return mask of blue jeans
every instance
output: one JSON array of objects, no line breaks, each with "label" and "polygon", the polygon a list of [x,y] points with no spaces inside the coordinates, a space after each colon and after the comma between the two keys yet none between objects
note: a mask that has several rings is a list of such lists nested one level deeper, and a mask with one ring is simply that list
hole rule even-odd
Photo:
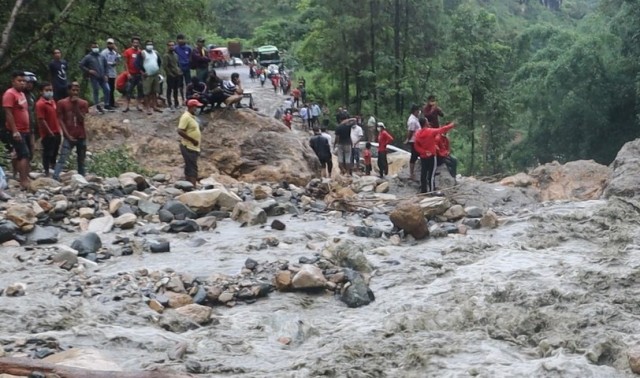
[{"label": "blue jeans", "polygon": [[191,84],[191,69],[182,67],[181,69],[183,74],[184,85],[185,87]]},{"label": "blue jeans", "polygon": [[101,87],[103,94],[103,104],[109,104],[110,93],[110,89],[107,81],[101,80],[97,78],[91,76],[91,84],[93,92],[93,100],[95,105],[99,105],[99,91]]},{"label": "blue jeans", "polygon": [[360,148],[355,147],[353,148],[352,149],[352,154],[351,152],[352,157],[352,161],[354,165],[354,168],[358,169],[360,157]]},{"label": "blue jeans", "polygon": [[73,142],[66,138],[64,138],[62,149],[57,163],[55,167],[53,179],[59,180],[59,176],[67,161],[73,147],[77,148],[76,149],[77,159],[78,173],[84,176],[85,174],[86,140],[84,139],[78,139],[74,142]]}]

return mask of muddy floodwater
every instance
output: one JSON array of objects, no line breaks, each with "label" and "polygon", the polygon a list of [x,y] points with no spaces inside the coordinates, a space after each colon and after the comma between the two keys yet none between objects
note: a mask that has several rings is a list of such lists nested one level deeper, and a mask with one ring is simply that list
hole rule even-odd
[{"label": "muddy floodwater", "polygon": [[[54,337],[61,347],[93,347],[126,370],[165,367],[185,372],[185,361],[196,361],[209,370],[204,376],[269,377],[524,377],[632,377],[626,359],[627,349],[638,344],[640,259],[638,243],[638,216],[632,205],[620,200],[548,203],[533,209],[512,210],[501,217],[502,224],[495,230],[470,230],[468,234],[421,241],[405,240],[397,247],[387,238],[361,238],[348,234],[348,226],[362,224],[362,216],[320,212],[278,217],[288,226],[284,232],[264,227],[241,227],[230,219],[219,221],[215,231],[174,235],[171,253],[121,256],[85,270],[86,281],[95,283],[96,296],[56,296],[60,288],[74,279],[75,274],[38,260],[48,249],[3,248],[0,264],[0,287],[19,281],[28,285],[25,297],[0,297],[0,339],[5,345],[17,339]],[[215,308],[217,323],[182,333],[174,333],[157,326],[160,315],[148,308],[134,283],[125,289],[131,294],[114,297],[109,283],[123,285],[117,278],[141,269],[173,271],[206,277],[216,273],[238,274],[248,256],[260,262],[297,259],[320,253],[324,243],[336,237],[353,239],[365,247],[367,259],[376,267],[370,285],[377,299],[370,305],[351,310],[331,294],[273,293],[255,303]],[[182,342],[188,344],[184,361],[169,361],[166,352]],[[259,250],[252,248],[268,235],[278,237],[280,245]],[[374,215],[376,227],[391,230],[391,224],[381,215]],[[103,244],[109,246],[117,234],[103,235]],[[69,245],[74,236],[66,233],[60,243]],[[290,346],[277,342],[280,337],[292,338]]]}]

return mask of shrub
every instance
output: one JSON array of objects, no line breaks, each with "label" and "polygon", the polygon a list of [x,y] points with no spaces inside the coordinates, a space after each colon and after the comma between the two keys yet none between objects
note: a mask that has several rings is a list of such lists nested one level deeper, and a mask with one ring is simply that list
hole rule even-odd
[{"label": "shrub", "polygon": [[127,148],[123,146],[117,147],[94,153],[90,156],[87,157],[87,171],[102,177],[117,177],[121,174],[127,172],[135,172],[144,175],[151,175],[150,171],[140,166]]}]

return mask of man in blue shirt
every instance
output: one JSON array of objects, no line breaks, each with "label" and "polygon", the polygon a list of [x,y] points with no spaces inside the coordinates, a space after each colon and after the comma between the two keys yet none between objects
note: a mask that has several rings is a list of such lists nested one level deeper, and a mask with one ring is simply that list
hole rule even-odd
[{"label": "man in blue shirt", "polygon": [[[176,39],[177,45],[174,50],[178,57],[178,62],[181,69],[183,73],[184,85],[185,87],[191,83],[191,74],[190,63],[191,59],[192,49],[186,42],[184,34],[178,34]],[[179,88],[182,96],[182,84]]]}]

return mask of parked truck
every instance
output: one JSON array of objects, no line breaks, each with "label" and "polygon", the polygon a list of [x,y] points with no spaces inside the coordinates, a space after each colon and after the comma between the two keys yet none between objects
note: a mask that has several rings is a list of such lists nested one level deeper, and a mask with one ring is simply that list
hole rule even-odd
[{"label": "parked truck", "polygon": [[232,41],[228,42],[227,47],[229,54],[232,57],[236,57],[241,58],[242,52],[242,45],[240,42],[236,41]]},{"label": "parked truck", "polygon": [[281,61],[277,47],[271,45],[268,45],[257,48],[258,57],[258,61],[261,66],[266,67],[270,65],[280,65]]}]

